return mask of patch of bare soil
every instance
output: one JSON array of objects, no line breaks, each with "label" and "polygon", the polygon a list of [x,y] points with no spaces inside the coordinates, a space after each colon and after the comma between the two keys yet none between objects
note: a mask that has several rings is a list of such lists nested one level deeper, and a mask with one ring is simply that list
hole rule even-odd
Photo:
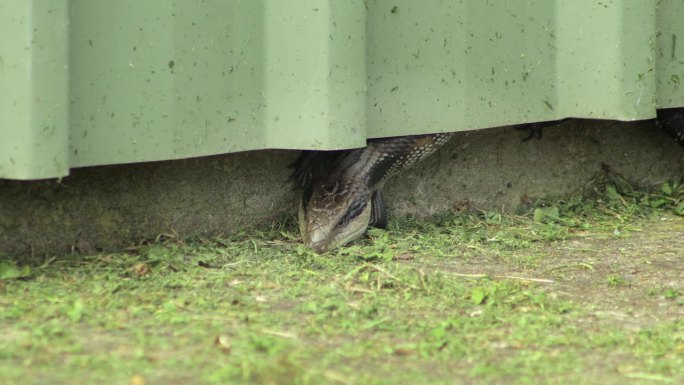
[{"label": "patch of bare soil", "polygon": [[625,234],[605,234],[588,233],[563,242],[550,243],[537,250],[520,250],[521,257],[533,253],[537,262],[531,264],[521,264],[494,256],[485,255],[467,260],[454,260],[433,266],[436,270],[452,272],[466,276],[483,274],[495,278],[528,279],[532,282],[538,282],[548,292],[581,305],[588,310],[589,318],[581,321],[590,324],[613,324],[627,330],[644,328],[664,321],[684,319],[684,217],[666,216],[656,220],[643,222],[639,229]]}]

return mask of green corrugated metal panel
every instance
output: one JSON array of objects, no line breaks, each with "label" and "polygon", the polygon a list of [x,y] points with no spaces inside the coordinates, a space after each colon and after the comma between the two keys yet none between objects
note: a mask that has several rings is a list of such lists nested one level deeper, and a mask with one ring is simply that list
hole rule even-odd
[{"label": "green corrugated metal panel", "polygon": [[534,121],[551,120],[570,116],[579,117],[628,120],[654,117],[654,57],[652,43],[655,32],[655,0],[623,1],[568,0],[564,1],[537,0],[495,1],[394,1],[370,0],[368,21],[369,127],[372,137],[442,130],[460,130]]},{"label": "green corrugated metal panel", "polygon": [[69,104],[67,59],[68,47],[66,0],[36,1],[0,1],[0,178],[24,179],[52,177],[66,175],[69,169],[68,140],[68,116]]},{"label": "green corrugated metal panel", "polygon": [[423,0],[367,0],[339,1],[229,0],[184,1],[0,0],[0,88],[12,91],[0,93],[0,178],[30,179],[65,175],[70,167],[171,159],[265,148],[337,149],[363,146],[367,137],[472,129],[573,116],[627,120],[653,118],[656,103],[662,107],[684,106],[684,94],[679,88],[679,78],[684,79],[682,43],[684,0],[599,1],[595,0]]},{"label": "green corrugated metal panel", "polygon": [[149,1],[127,0],[113,1],[71,0],[71,163],[76,166],[169,159],[263,148],[302,148],[363,146],[366,138],[362,129],[365,119],[365,10],[361,1],[338,3],[314,1]]},{"label": "green corrugated metal panel", "polygon": [[656,67],[657,81],[657,106],[663,108],[684,106],[684,84],[679,84],[684,81],[684,0],[658,0],[656,45],[657,55]]}]

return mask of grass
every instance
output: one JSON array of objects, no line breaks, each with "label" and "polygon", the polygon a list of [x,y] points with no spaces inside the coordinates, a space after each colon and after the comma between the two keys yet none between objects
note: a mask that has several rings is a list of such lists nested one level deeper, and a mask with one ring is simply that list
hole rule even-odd
[{"label": "grass", "polygon": [[[574,197],[537,202],[513,215],[490,212],[453,213],[425,220],[409,218],[393,222],[389,231],[371,230],[367,239],[324,256],[317,255],[300,246],[293,226],[286,224],[225,239],[165,240],[134,247],[124,253],[48,258],[42,266],[18,267],[12,261],[0,262],[0,382],[4,384],[337,384],[447,384],[472,383],[521,384],[536,383],[563,384],[682,383],[684,379],[684,325],[681,281],[662,282],[668,270],[681,271],[681,239],[675,232],[684,227],[684,219],[675,216],[683,198],[680,186],[670,183],[655,191],[642,191],[610,181],[597,185],[593,199]],[[643,251],[644,239],[651,239],[657,246]]]}]

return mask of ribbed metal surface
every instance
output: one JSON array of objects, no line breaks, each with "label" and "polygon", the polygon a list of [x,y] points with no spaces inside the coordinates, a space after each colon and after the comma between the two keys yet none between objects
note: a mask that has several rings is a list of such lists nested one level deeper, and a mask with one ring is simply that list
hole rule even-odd
[{"label": "ribbed metal surface", "polygon": [[474,129],[567,117],[632,120],[655,117],[655,108],[684,106],[680,80],[684,80],[684,3],[678,0],[602,1],[591,0],[425,1],[397,0],[335,1],[232,0],[182,1],[0,0],[0,157],[0,178],[29,179],[65,176],[71,167],[173,159],[266,148],[337,149],[363,146],[367,138]]},{"label": "ribbed metal surface", "polygon": [[0,0],[0,178],[25,179],[57,177],[67,174],[70,166],[68,150],[69,125],[68,52],[68,17],[66,0],[42,1]]}]

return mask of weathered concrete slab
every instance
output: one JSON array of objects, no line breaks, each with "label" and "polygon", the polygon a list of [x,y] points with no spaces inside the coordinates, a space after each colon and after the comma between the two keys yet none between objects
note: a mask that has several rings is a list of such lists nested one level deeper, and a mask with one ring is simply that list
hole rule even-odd
[{"label": "weathered concrete slab", "polygon": [[386,196],[395,215],[416,214],[434,214],[467,201],[477,208],[500,210],[513,210],[520,205],[522,196],[534,198],[572,193],[583,189],[601,172],[603,163],[630,180],[647,185],[657,184],[667,180],[679,180],[684,178],[684,149],[655,127],[652,121],[639,122],[585,121],[571,120],[557,126],[545,128],[541,139],[521,140],[526,134],[506,127],[458,134],[448,145],[419,167],[404,174],[400,181],[395,180],[388,184]]},{"label": "weathered concrete slab", "polygon": [[[186,160],[78,169],[62,180],[30,182],[0,181],[0,257],[19,258],[34,257],[78,251],[115,250],[164,233],[181,237],[234,233],[248,227],[265,226],[295,213],[296,195],[287,182],[288,166],[298,154],[291,151],[260,151]],[[498,210],[510,210],[519,206],[522,196],[539,197],[569,193],[584,188],[601,170],[602,164],[606,164],[628,178],[648,185],[684,177],[684,150],[648,122],[627,123],[592,121],[571,121],[545,130],[542,138],[523,142],[524,134],[508,127],[459,133],[442,149],[415,169],[389,182],[387,186],[387,196],[393,215],[429,215],[451,209],[467,200],[476,207]]]}]

